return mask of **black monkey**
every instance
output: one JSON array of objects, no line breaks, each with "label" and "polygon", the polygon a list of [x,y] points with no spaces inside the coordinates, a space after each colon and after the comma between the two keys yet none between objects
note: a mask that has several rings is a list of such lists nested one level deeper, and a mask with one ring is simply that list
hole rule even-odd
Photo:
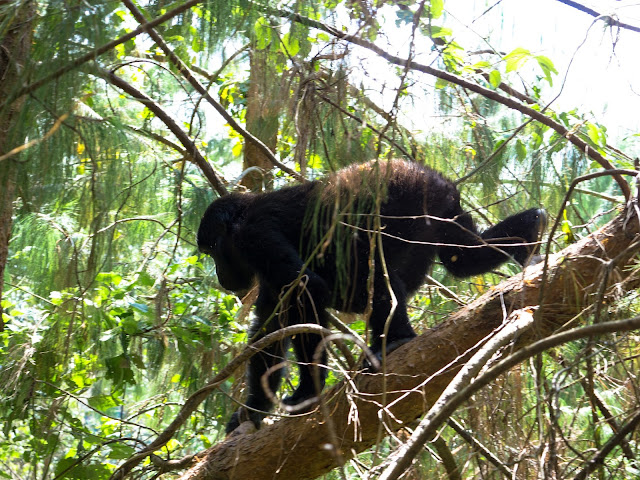
[{"label": "black monkey", "polygon": [[[331,175],[326,182],[311,182],[270,192],[254,194],[232,194],[214,201],[204,213],[197,235],[198,248],[215,259],[219,282],[225,288],[238,293],[248,290],[256,279],[260,285],[256,305],[256,318],[248,333],[253,341],[286,325],[309,322],[327,326],[325,307],[331,307],[348,312],[363,313],[369,300],[369,264],[374,260],[372,310],[369,322],[372,336],[371,349],[379,356],[383,347],[383,334],[392,304],[391,288],[398,302],[388,326],[385,348],[389,351],[416,336],[409,322],[406,309],[407,298],[418,289],[437,254],[448,271],[457,276],[468,276],[489,271],[511,258],[523,265],[535,250],[535,244],[546,223],[546,213],[540,209],[531,209],[511,216],[479,235],[470,216],[461,209],[459,193],[454,184],[435,171],[411,162],[392,160],[351,166]],[[227,424],[227,432],[233,431],[241,422],[241,412],[246,412],[257,428],[272,405],[261,385],[261,378],[269,368],[283,361],[288,344],[282,341],[251,357],[247,373],[248,389],[247,410],[239,409]],[[292,340],[299,367],[299,385],[293,394],[283,401],[293,405],[315,397],[312,359],[321,339],[317,334],[296,335]],[[270,391],[276,391],[281,381],[281,369],[277,369],[268,376]],[[320,369],[320,383],[324,385],[324,369]],[[289,289],[288,301],[280,302]]]}]

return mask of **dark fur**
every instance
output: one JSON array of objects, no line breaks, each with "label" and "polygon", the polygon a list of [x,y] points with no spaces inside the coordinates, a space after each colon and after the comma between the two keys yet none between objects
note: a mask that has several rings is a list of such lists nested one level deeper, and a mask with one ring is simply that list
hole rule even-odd
[{"label": "dark fur", "polygon": [[[377,355],[382,351],[384,330],[391,306],[390,284],[398,303],[389,325],[386,341],[389,350],[415,337],[406,312],[406,299],[418,289],[437,254],[447,270],[457,276],[468,276],[489,271],[511,258],[523,265],[535,247],[521,244],[535,242],[545,223],[543,210],[533,209],[511,216],[479,235],[470,216],[461,209],[459,194],[454,184],[435,171],[414,163],[395,160],[349,167],[334,174],[325,183],[313,182],[260,194],[231,194],[212,203],[203,216],[197,238],[200,250],[215,258],[220,285],[237,293],[248,289],[256,278],[259,283],[259,295],[256,305],[256,318],[248,333],[252,341],[287,325],[309,322],[327,326],[325,307],[332,307],[349,312],[363,313],[367,305],[371,231],[375,231],[377,218],[381,225],[382,254],[376,246],[372,313],[369,320],[372,336],[371,348]],[[281,342],[252,357],[248,369],[248,416],[257,426],[272,406],[261,385],[261,378],[267,369],[283,361],[288,344]],[[296,335],[292,341],[299,365],[300,381],[296,390],[284,403],[294,405],[314,397],[316,393],[310,364],[321,339],[318,335]],[[268,376],[271,390],[276,391],[280,383],[281,369]],[[229,433],[240,424],[240,413],[236,411],[226,428]],[[276,312],[278,301],[292,284],[293,290],[282,308]],[[380,217],[373,215],[380,197]],[[388,272],[388,280],[383,276],[382,260]],[[324,385],[324,372],[319,381]]]}]

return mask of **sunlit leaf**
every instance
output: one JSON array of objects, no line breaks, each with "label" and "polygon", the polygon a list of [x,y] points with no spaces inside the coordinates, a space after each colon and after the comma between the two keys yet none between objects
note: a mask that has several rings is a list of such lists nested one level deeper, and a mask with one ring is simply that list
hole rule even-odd
[{"label": "sunlit leaf", "polygon": [[553,86],[553,81],[552,74],[555,75],[558,73],[552,61],[547,57],[543,55],[534,56],[540,67],[543,71],[545,78],[550,85]]},{"label": "sunlit leaf", "polygon": [[435,19],[439,18],[442,14],[444,10],[444,0],[431,0],[430,2],[430,6],[429,11],[431,18]]},{"label": "sunlit leaf", "polygon": [[515,71],[521,68],[532,56],[529,50],[519,47],[518,47],[504,57],[504,59],[506,62],[506,71],[509,72]]},{"label": "sunlit leaf", "polygon": [[501,82],[501,75],[499,71],[497,70],[492,70],[489,74],[489,80],[492,87],[497,88],[500,86]]}]

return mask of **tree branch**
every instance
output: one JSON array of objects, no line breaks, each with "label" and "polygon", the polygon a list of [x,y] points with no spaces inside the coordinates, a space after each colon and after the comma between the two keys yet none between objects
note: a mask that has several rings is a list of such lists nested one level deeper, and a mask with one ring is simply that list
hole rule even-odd
[{"label": "tree branch", "polygon": [[99,47],[84,55],[46,76],[20,89],[8,96],[0,106],[0,113],[16,99],[24,95],[32,92],[52,81],[77,68],[95,59],[99,56],[128,41],[144,32],[147,27],[152,28],[169,20],[201,2],[203,0],[189,0],[157,18],[118,38]]},{"label": "tree branch", "polygon": [[[293,12],[289,12],[258,4],[252,3],[257,9],[272,15],[290,19],[294,21],[326,32],[341,40],[358,45],[371,51],[393,64],[425,73],[449,82],[479,94],[491,100],[495,101],[532,118],[555,131],[607,170],[613,170],[614,166],[606,158],[577,135],[575,131],[566,128],[546,115],[542,111],[531,108],[512,98],[503,95],[498,92],[482,86],[457,75],[427,65],[421,64],[410,59],[404,59],[391,54],[374,44],[360,37],[348,34],[321,22],[303,16]],[[613,176],[627,200],[632,195],[629,186],[621,176],[617,174]]]},{"label": "tree branch", "polygon": [[149,97],[124,80],[119,77],[112,71],[108,71],[100,68],[96,68],[97,75],[105,79],[125,92],[143,104],[161,120],[178,139],[185,149],[187,154],[200,169],[215,190],[220,195],[224,195],[228,193],[223,183],[208,162],[202,155],[193,141],[163,109]]},{"label": "tree branch", "polygon": [[611,15],[607,14],[602,14],[586,6],[574,1],[570,0],[557,0],[561,3],[574,8],[578,10],[588,14],[599,19],[603,20],[610,26],[614,26],[636,32],[640,32],[640,27],[624,23],[617,20],[616,16]]},{"label": "tree branch", "polygon": [[160,35],[151,27],[142,13],[136,7],[131,0],[122,0],[134,17],[145,29],[149,35],[164,52],[167,56],[169,60],[198,93],[227,121],[227,123],[247,141],[255,145],[271,162],[275,166],[300,181],[304,181],[304,178],[294,170],[288,167],[278,160],[268,147],[260,140],[239,124],[224,108],[221,104],[212,97],[208,91],[192,74],[188,67],[171,49]]},{"label": "tree branch", "polygon": [[[348,459],[379,441],[381,423],[390,431],[396,430],[423,414],[437,399],[455,375],[487,336],[501,324],[506,314],[531,306],[541,305],[533,325],[508,350],[516,353],[491,369],[473,384],[474,388],[480,388],[501,372],[543,349],[584,336],[639,328],[640,318],[613,323],[601,323],[549,337],[598,299],[603,278],[614,278],[605,274],[609,264],[616,268],[618,279],[635,279],[631,270],[626,268],[640,248],[637,239],[639,229],[633,207],[596,232],[549,258],[549,264],[545,274],[543,265],[534,266],[502,283],[449,317],[446,321],[390,354],[387,359],[385,376],[362,372],[351,385],[340,384],[325,395],[325,403],[330,412],[335,435],[340,439],[339,445],[333,445],[327,423],[321,413],[317,411],[309,415],[282,419],[252,434],[229,438],[198,456],[199,460],[181,479],[188,480],[271,479],[276,471],[283,478],[309,479],[318,477],[336,466],[333,448],[338,448],[342,459]],[[617,288],[635,288],[635,281],[620,282]],[[542,289],[545,295],[539,303]]]}]

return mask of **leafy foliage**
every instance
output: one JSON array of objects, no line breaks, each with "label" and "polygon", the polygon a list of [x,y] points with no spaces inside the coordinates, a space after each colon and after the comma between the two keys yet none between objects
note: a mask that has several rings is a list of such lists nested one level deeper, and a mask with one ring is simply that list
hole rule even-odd
[{"label": "leafy foliage", "polygon": [[[231,189],[243,172],[240,156],[246,139],[218,116],[156,42],[140,34],[31,90],[7,139],[43,139],[17,156],[18,183],[8,265],[2,300],[4,330],[0,331],[0,461],[2,478],[108,478],[118,465],[169,425],[183,401],[233,358],[244,345],[247,308],[216,285],[213,265],[198,256],[193,237],[201,214],[214,195],[193,150],[197,149]],[[347,164],[375,158],[410,155],[459,180],[470,210],[488,222],[538,203],[561,220],[561,233],[549,242],[551,251],[573,242],[612,216],[619,194],[610,177],[584,181],[566,206],[563,198],[573,178],[602,168],[551,128],[448,81],[362,54],[352,41],[339,39],[329,24],[389,51],[394,50],[501,93],[524,78],[528,103],[584,141],[619,168],[632,168],[633,137],[628,156],[609,146],[610,131],[589,114],[577,110],[555,111],[544,103],[559,75],[552,59],[519,45],[501,56],[498,49],[476,54],[476,45],[463,45],[444,1],[345,2],[341,0],[276,2],[214,0],[200,3],[155,27],[166,43],[235,120],[245,123],[247,102],[252,100],[248,74],[249,56],[264,50],[275,71],[279,103],[276,156],[287,166],[313,179]],[[598,448],[613,434],[610,420],[594,399],[599,398],[621,423],[636,407],[638,342],[635,336],[622,336],[601,341],[568,345],[516,370],[472,400],[456,418],[508,465],[518,464],[526,477],[542,476],[541,467],[565,477],[578,469],[586,453]],[[31,55],[18,89],[68,66],[78,58],[139,27],[134,15],[121,2],[65,2],[53,0],[39,3]],[[242,391],[242,378],[230,377],[157,455],[171,459],[202,450],[222,438],[225,423]],[[411,311],[418,332],[429,327],[518,268],[509,265],[500,272],[460,284],[436,267],[435,280],[415,297]],[[498,478],[499,473],[474,446],[448,428],[441,434],[466,477]],[[600,472],[608,478],[626,478],[639,468],[626,452],[614,452]],[[150,1],[137,5],[149,21],[165,14],[185,2]],[[148,106],[150,101],[160,105],[194,143],[188,148]],[[109,83],[99,69],[110,70],[150,98],[145,103]],[[602,316],[636,315],[638,298],[633,292]],[[416,469],[427,477],[442,474],[439,458],[425,452]],[[360,457],[364,465],[373,465],[398,442],[392,439]],[[543,467],[541,458],[553,443],[555,462]],[[366,320],[360,317],[351,327],[364,337]],[[345,468],[347,477],[357,478],[361,464]],[[288,176],[279,170],[274,184],[286,184]],[[628,439],[629,448],[637,454],[635,435]],[[600,321],[593,312],[585,312],[586,321]],[[70,116],[56,128],[62,115]]]}]

